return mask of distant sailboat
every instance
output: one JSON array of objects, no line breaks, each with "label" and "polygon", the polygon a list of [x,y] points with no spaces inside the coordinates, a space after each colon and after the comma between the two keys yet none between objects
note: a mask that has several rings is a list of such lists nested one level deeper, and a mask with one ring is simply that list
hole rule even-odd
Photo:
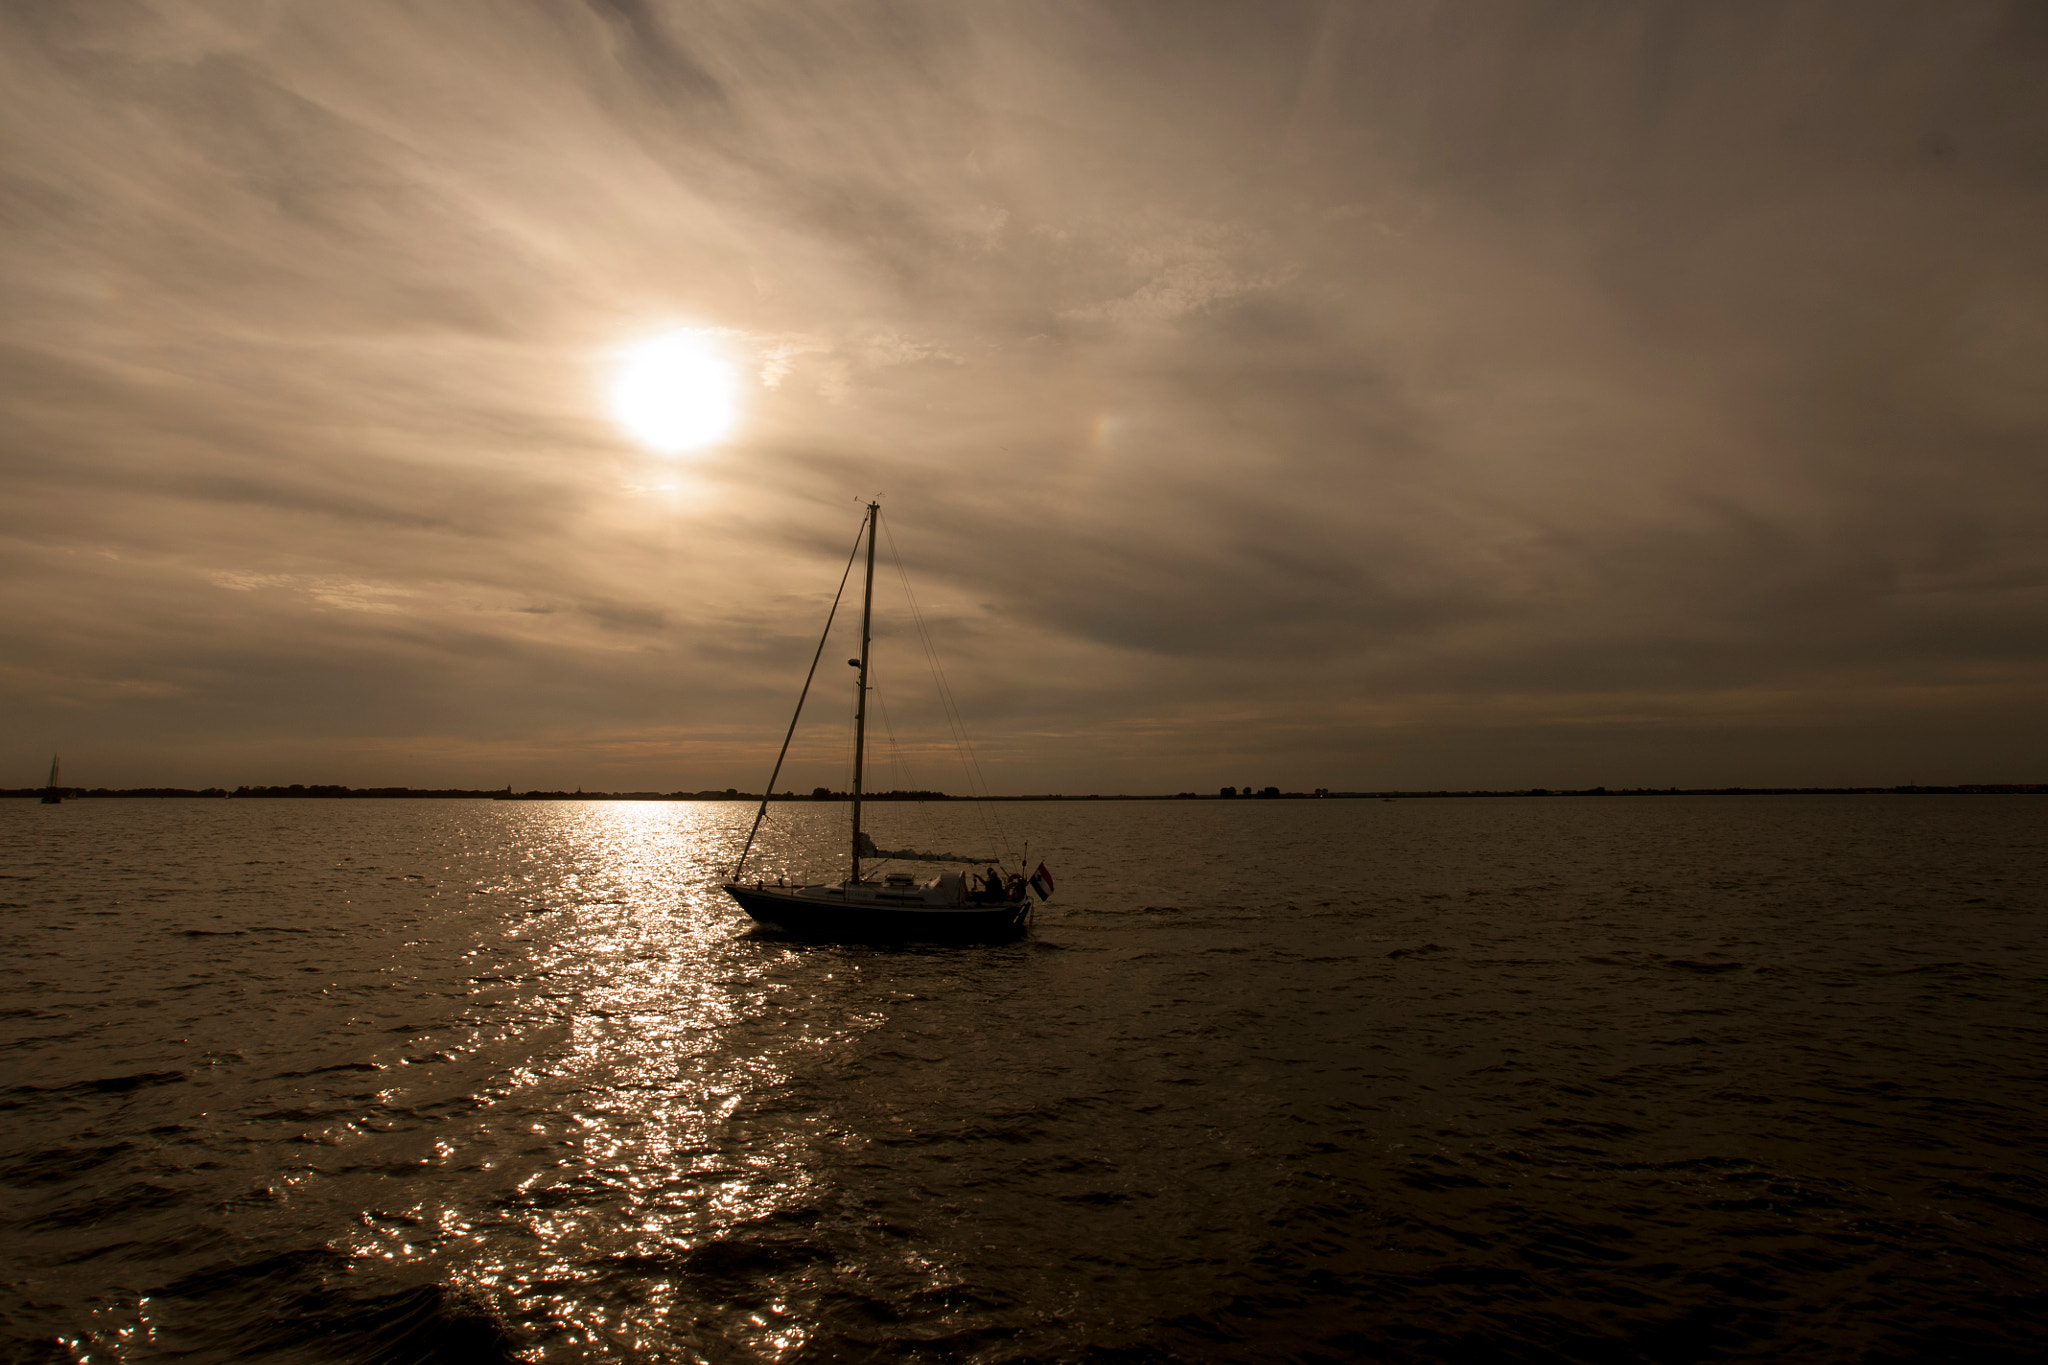
[{"label": "distant sailboat", "polygon": [[64,796],[58,786],[60,772],[58,757],[53,755],[48,782],[41,795],[41,804],[61,804]]},{"label": "distant sailboat", "polygon": [[[861,827],[876,528],[880,507],[870,502],[863,528],[867,549],[860,657],[847,662],[859,669],[851,795],[850,871],[845,881],[801,886],[742,884],[739,876],[768,805],[766,795],[726,891],[757,923],[798,936],[841,941],[888,939],[996,939],[1022,933],[1031,911],[1027,885],[1043,899],[1049,897],[1053,879],[1042,863],[1028,883],[1020,872],[1001,880],[992,875],[976,890],[962,873],[948,872],[921,881],[908,872],[890,872],[878,881],[862,876],[862,858],[973,862],[993,865],[993,860],[878,850]],[[772,793],[783,760],[779,758],[765,791]]]}]

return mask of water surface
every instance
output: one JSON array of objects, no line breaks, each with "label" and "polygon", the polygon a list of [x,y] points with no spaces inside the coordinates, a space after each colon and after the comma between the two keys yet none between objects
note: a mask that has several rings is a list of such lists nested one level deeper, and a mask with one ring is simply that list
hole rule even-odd
[{"label": "water surface", "polygon": [[[759,936],[715,888],[752,812],[736,804],[120,800],[0,803],[0,1172],[11,1194],[0,1220],[0,1339],[18,1360],[1089,1360],[1252,1359],[2022,1359],[2048,1328],[2044,895],[2048,808],[2028,797],[1654,798],[880,806],[877,840],[1043,856],[1060,881],[1029,939],[995,948],[803,947]],[[771,816],[758,867],[769,877],[832,871],[845,808],[802,805]]]}]

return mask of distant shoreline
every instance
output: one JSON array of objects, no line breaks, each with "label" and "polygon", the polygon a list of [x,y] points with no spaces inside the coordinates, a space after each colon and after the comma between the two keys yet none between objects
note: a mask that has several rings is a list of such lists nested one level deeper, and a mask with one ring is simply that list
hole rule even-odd
[{"label": "distant shoreline", "polygon": [[[1056,794],[967,797],[932,791],[867,793],[862,799],[868,802],[944,802],[1153,801],[1370,800],[1646,796],[1928,795],[2048,795],[2048,783],[2023,784],[1968,784],[1951,786],[1821,787],[1623,788],[1488,790],[1411,790],[1282,792],[1275,790],[1231,796],[1198,793],[1085,795]],[[65,800],[112,798],[283,799],[453,799],[529,801],[705,801],[760,802],[763,795],[732,790],[641,792],[528,791],[386,787],[354,789],[341,785],[188,789],[156,787],[124,789],[58,787]],[[788,792],[769,796],[776,803],[844,802],[851,798],[843,792],[802,794]],[[0,797],[39,798],[47,788],[0,789]]]}]

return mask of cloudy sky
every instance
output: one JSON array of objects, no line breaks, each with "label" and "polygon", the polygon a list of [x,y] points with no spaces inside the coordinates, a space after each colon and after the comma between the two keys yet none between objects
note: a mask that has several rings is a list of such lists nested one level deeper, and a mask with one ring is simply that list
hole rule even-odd
[{"label": "cloudy sky", "polygon": [[[0,744],[2,786],[35,784],[54,749],[73,783],[759,788],[869,496],[884,504],[876,677],[887,716],[881,783],[961,789],[895,567],[901,561],[995,791],[2044,781],[2048,757],[2048,7],[2030,3],[1359,2],[778,3],[774,0],[438,0],[429,4],[56,0],[0,8]],[[617,420],[610,391],[640,344],[680,333],[730,369],[734,419],[724,436],[677,454],[651,449]],[[843,783],[853,640],[830,646],[790,787]]]}]

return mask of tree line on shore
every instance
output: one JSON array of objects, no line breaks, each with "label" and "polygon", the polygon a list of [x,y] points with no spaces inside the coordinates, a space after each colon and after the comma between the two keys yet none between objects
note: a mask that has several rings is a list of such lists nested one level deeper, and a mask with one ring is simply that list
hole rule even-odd
[{"label": "tree line on shore", "polygon": [[[1621,788],[1484,790],[1417,790],[1284,792],[1276,788],[1222,788],[1215,796],[1184,791],[1169,797],[1163,794],[1072,795],[1054,794],[988,797],[997,801],[1308,799],[1426,799],[1497,797],[1575,797],[1630,796],[2048,794],[2048,783],[2023,784],[1966,784],[1950,786],[1834,787]],[[121,789],[60,787],[54,790],[67,801],[84,798],[443,799],[655,801],[761,801],[762,795],[732,789],[614,792],[476,789],[353,788],[332,784],[241,787],[235,789],[151,787]],[[977,799],[924,790],[863,793],[864,801],[945,801]],[[772,801],[847,801],[850,794],[818,786],[806,795],[790,791],[769,795]],[[0,797],[42,797],[50,788],[0,789]]]}]

